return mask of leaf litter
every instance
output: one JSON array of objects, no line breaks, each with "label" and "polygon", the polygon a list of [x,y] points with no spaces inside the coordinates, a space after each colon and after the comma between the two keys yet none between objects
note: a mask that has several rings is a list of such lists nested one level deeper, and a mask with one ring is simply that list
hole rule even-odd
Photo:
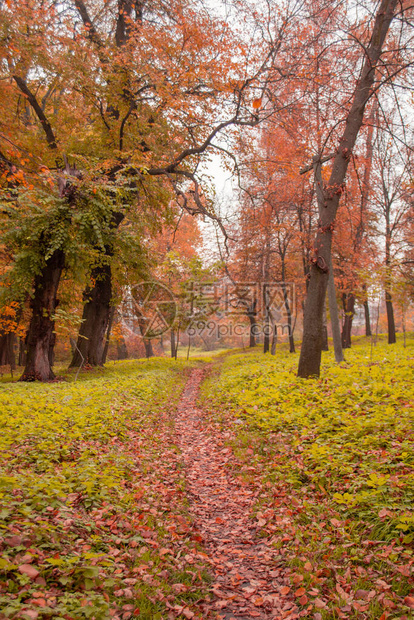
[{"label": "leaf litter", "polygon": [[269,540],[261,536],[260,521],[252,514],[259,494],[259,490],[232,473],[236,460],[228,444],[228,438],[217,425],[210,421],[196,404],[199,387],[204,375],[203,369],[195,369],[191,374],[177,408],[175,424],[178,444],[185,467],[186,490],[189,501],[189,510],[194,522],[194,526],[206,552],[206,558],[214,575],[214,582],[212,586],[213,600],[204,604],[204,617],[208,617],[215,612],[221,620],[244,619],[294,619],[299,617],[299,610],[294,601],[289,582]]}]

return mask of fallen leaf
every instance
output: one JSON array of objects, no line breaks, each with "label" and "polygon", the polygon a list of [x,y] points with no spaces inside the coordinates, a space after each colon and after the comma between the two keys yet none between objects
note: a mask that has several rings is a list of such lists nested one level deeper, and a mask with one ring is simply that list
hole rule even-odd
[{"label": "fallen leaf", "polygon": [[414,597],[410,596],[406,596],[404,599],[404,604],[409,607],[409,608],[414,609]]},{"label": "fallen leaf", "polygon": [[33,566],[29,564],[23,564],[18,567],[19,572],[26,575],[32,579],[37,579],[35,578],[39,576],[39,571]]}]

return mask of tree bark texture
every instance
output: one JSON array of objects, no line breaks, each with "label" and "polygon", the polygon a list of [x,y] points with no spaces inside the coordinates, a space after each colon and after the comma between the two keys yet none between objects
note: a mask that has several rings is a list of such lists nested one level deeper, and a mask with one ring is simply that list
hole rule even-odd
[{"label": "tree bark texture", "polygon": [[111,311],[112,288],[111,273],[111,268],[109,264],[104,265],[100,265],[92,270],[91,277],[92,284],[84,291],[84,299],[85,303],[82,318],[82,322],[77,341],[77,347],[73,356],[70,367],[78,367],[82,365],[88,364],[92,366],[101,366],[103,361],[106,338]]},{"label": "tree bark texture", "polygon": [[[333,162],[332,172],[326,187],[319,187],[320,220],[315,242],[315,254],[312,261],[308,291],[305,308],[303,340],[297,376],[305,378],[319,376],[323,336],[323,312],[328,281],[332,239],[332,228],[338,208],[340,196],[343,191],[346,174],[356,140],[362,124],[366,105],[372,92],[376,68],[381,55],[386,36],[399,4],[397,0],[382,0],[376,15],[371,40],[364,52],[365,56],[360,78],[355,89],[351,108],[346,120],[345,128]],[[319,153],[317,161],[322,157]]]},{"label": "tree bark texture", "polygon": [[34,284],[34,294],[30,304],[32,311],[32,316],[26,338],[26,363],[24,371],[20,379],[22,381],[32,381],[36,380],[45,381],[55,379],[52,369],[51,356],[55,339],[53,316],[57,306],[57,292],[64,265],[64,254],[62,250],[56,250],[46,263],[40,274],[36,276]]},{"label": "tree bark texture", "polygon": [[392,344],[396,343],[396,333],[394,313],[393,306],[392,297],[390,293],[386,291],[386,310],[387,314],[388,336],[388,344]]},{"label": "tree bark texture", "polygon": [[15,370],[16,366],[15,349],[17,342],[17,337],[15,333],[11,332],[0,334],[0,366],[10,365],[11,370]]}]

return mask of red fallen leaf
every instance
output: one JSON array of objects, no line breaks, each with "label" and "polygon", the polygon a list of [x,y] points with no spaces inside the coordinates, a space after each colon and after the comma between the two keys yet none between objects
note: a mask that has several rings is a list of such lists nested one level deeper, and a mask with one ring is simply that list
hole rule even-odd
[{"label": "red fallen leaf", "polygon": [[301,587],[295,592],[295,596],[297,597],[301,597],[306,592],[305,588]]},{"label": "red fallen leaf", "polygon": [[309,572],[312,571],[312,565],[308,560],[304,565],[304,569]]},{"label": "red fallen leaf", "polygon": [[387,608],[391,609],[395,607],[396,606],[394,602],[392,600],[384,598],[383,603],[382,603],[385,608]]},{"label": "red fallen leaf", "polygon": [[33,566],[28,564],[23,564],[18,567],[19,572],[26,575],[32,579],[36,579],[39,575],[39,571]]},{"label": "red fallen leaf", "polygon": [[382,518],[388,516],[392,516],[392,512],[391,514],[386,508],[384,508],[380,510],[378,514],[380,518]]},{"label": "red fallen leaf", "polygon": [[317,598],[316,598],[314,602],[315,607],[320,608],[320,609],[326,607],[326,605],[321,599]]},{"label": "red fallen leaf", "polygon": [[23,540],[20,536],[14,535],[15,536],[11,536],[4,539],[4,543],[8,546],[13,547],[21,546],[23,541]]},{"label": "red fallen leaf", "polygon": [[46,586],[46,582],[44,578],[39,576],[35,579],[35,583],[42,586]]},{"label": "red fallen leaf", "polygon": [[35,620],[38,618],[39,612],[35,610],[24,610],[23,614],[31,620]]},{"label": "red fallen leaf", "polygon": [[258,607],[263,606],[264,602],[264,601],[262,597],[253,597],[252,600],[253,604]]},{"label": "red fallen leaf", "polygon": [[291,590],[290,587],[286,586],[282,586],[280,590],[280,593],[283,595],[287,595],[290,591]]},{"label": "red fallen leaf", "polygon": [[308,598],[305,593],[304,595],[301,596],[298,601],[300,605],[304,606],[305,605],[306,605],[308,601]]},{"label": "red fallen leaf", "polygon": [[191,619],[193,618],[195,614],[188,608],[186,608],[181,612],[186,618]]},{"label": "red fallen leaf", "polygon": [[215,603],[215,607],[219,608],[217,609],[222,609],[227,606],[228,602],[229,601],[224,600],[220,600]]},{"label": "red fallen leaf", "polygon": [[313,619],[316,620],[322,620],[322,616],[318,611],[316,614],[315,612]]},{"label": "red fallen leaf", "polygon": [[169,549],[164,547],[160,549],[159,554],[161,556],[168,554],[174,555],[173,554],[173,552]]},{"label": "red fallen leaf", "polygon": [[336,518],[332,518],[330,521],[333,526],[335,527],[339,527],[341,526],[341,522],[337,519]]},{"label": "red fallen leaf", "polygon": [[36,605],[40,607],[46,607],[46,600],[43,598],[37,598],[32,601],[32,604]]},{"label": "red fallen leaf", "polygon": [[410,596],[406,596],[404,599],[404,604],[409,607],[409,608],[414,609],[414,597]]},{"label": "red fallen leaf", "polygon": [[297,585],[303,581],[304,579],[303,575],[295,574],[294,573],[292,580],[295,585]]},{"label": "red fallen leaf", "polygon": [[139,616],[140,614],[140,610],[141,609],[138,608],[134,609],[133,614],[135,616]]}]

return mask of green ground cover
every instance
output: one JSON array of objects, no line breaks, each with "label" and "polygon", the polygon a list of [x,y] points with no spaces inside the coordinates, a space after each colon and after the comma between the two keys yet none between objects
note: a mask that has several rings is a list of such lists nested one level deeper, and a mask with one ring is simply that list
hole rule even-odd
[{"label": "green ground cover", "polygon": [[0,617],[14,619],[58,618],[70,619],[141,618],[196,617],[190,609],[204,583],[204,562],[197,550],[185,506],[180,458],[174,442],[171,412],[185,382],[188,363],[165,360],[112,363],[107,370],[83,373],[75,383],[72,379],[49,384],[1,383],[0,391]]},{"label": "green ground cover", "polygon": [[371,350],[370,342],[363,339],[346,352],[347,363],[339,367],[334,363],[332,353],[325,354],[321,379],[303,380],[296,377],[297,357],[280,348],[275,358],[261,353],[229,355],[216,366],[204,388],[202,399],[224,426],[233,429],[233,447],[241,462],[240,474],[261,488],[256,517],[263,536],[271,537],[275,550],[275,561],[290,566],[292,587],[299,607],[307,618],[411,618],[414,607],[413,550],[414,528],[414,340],[411,336],[405,349],[401,343],[390,346],[381,341]]}]

